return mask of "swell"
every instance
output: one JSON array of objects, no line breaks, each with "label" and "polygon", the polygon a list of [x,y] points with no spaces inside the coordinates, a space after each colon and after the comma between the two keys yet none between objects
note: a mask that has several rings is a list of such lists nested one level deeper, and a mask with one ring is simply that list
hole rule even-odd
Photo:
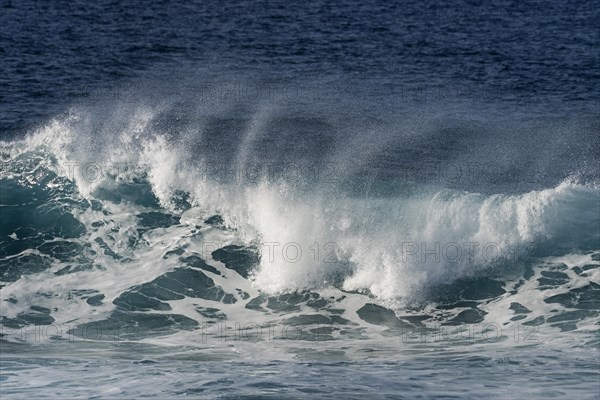
[{"label": "swell", "polygon": [[[483,275],[504,267],[509,272],[519,261],[531,256],[546,256],[598,249],[599,200],[597,184],[588,182],[580,183],[575,175],[552,187],[518,194],[484,194],[407,181],[379,180],[355,174],[352,168],[306,169],[301,162],[289,164],[279,160],[261,164],[251,164],[255,152],[249,146],[261,139],[260,123],[253,120],[240,149],[225,141],[216,145],[227,162],[213,163],[198,149],[202,142],[197,131],[178,131],[177,135],[165,133],[155,123],[160,110],[142,107],[125,116],[113,116],[103,125],[85,113],[74,111],[66,117],[58,118],[23,140],[1,143],[3,160],[0,178],[4,181],[40,187],[42,191],[58,189],[58,198],[70,196],[91,204],[95,201],[153,205],[177,216],[182,224],[194,213],[209,216],[218,213],[238,244],[258,249],[262,257],[249,276],[255,286],[268,294],[335,286],[351,291],[366,291],[384,300],[416,296],[430,288],[464,278]],[[368,163],[377,155],[367,153],[352,166]],[[319,157],[331,159],[339,156],[339,150]],[[61,207],[68,209],[69,201],[63,201]]]}]

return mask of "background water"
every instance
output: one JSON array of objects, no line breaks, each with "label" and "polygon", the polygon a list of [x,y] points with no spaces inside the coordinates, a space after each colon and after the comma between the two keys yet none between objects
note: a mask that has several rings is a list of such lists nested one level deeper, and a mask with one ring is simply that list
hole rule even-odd
[{"label": "background water", "polygon": [[0,217],[0,335],[1,356],[0,391],[3,398],[136,398],[140,397],[257,398],[435,398],[468,397],[599,398],[600,224],[599,6],[590,1],[463,1],[450,4],[316,1],[298,5],[276,0],[228,2],[55,2],[2,0],[0,11]]}]

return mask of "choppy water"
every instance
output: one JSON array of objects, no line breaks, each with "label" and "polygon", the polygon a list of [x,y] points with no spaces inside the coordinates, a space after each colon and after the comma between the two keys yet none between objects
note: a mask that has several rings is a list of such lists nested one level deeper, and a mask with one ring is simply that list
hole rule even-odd
[{"label": "choppy water", "polygon": [[93,8],[79,4],[2,3],[2,140],[0,144],[0,334],[1,356],[0,389],[3,398],[174,398],[362,398],[469,397],[598,398],[600,333],[600,194],[598,88],[598,10],[589,3],[468,3],[453,6],[318,2],[298,7],[272,2],[154,6],[106,3]]}]

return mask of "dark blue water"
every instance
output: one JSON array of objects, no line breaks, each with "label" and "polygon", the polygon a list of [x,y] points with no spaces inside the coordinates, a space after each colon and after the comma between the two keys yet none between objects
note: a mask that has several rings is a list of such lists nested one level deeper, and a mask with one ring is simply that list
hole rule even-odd
[{"label": "dark blue water", "polygon": [[308,80],[325,77],[348,91],[361,91],[360,82],[369,81],[372,96],[408,96],[436,98],[472,97],[476,107],[491,101],[566,115],[576,112],[597,113],[600,88],[598,8],[594,1],[460,1],[447,6],[434,1],[404,2],[345,1],[341,2],[318,1],[292,5],[284,0],[229,2],[220,1],[143,3],[136,1],[98,1],[93,5],[83,2],[2,1],[0,46],[2,90],[0,127],[3,136],[25,131],[70,105],[72,98],[153,74],[161,74],[183,79],[189,70],[212,68],[218,71],[243,71],[254,76],[275,80],[280,78]]},{"label": "dark blue water", "polygon": [[0,392],[3,398],[112,398],[151,397],[232,398],[451,398],[598,398],[600,282],[600,7],[592,1],[462,1],[445,4],[434,2],[315,1],[295,4],[281,0],[225,2],[2,1],[0,11]]}]

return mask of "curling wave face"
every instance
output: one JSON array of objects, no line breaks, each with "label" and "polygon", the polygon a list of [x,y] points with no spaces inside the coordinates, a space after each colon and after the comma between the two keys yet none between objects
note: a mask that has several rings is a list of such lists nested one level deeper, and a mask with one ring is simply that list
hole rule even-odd
[{"label": "curling wave face", "polygon": [[[415,121],[405,122],[400,135],[379,123],[363,126],[371,135],[332,132],[333,121],[315,118],[287,119],[265,107],[240,120],[211,117],[177,126],[170,106],[115,105],[74,108],[25,138],[1,143],[2,271],[3,326],[15,329],[30,324],[71,324],[70,334],[79,335],[86,326],[108,326],[110,320],[141,328],[148,337],[178,335],[203,328],[203,324],[235,318],[268,323],[275,321],[340,324],[327,335],[332,337],[359,336],[374,326],[392,331],[404,323],[448,322],[521,321],[536,326],[547,322],[555,329],[589,331],[598,319],[600,202],[597,183],[586,174],[565,176],[547,188],[530,187],[515,193],[493,193],[495,183],[506,169],[462,171],[460,181],[440,173],[457,164],[454,156],[431,172],[418,156],[411,161],[417,166],[406,169],[407,161],[389,148],[413,149]],[[479,192],[463,186],[482,187],[482,171],[494,175]],[[436,139],[438,123],[428,123],[433,127],[425,136]],[[459,124],[468,137],[471,129]]]}]

